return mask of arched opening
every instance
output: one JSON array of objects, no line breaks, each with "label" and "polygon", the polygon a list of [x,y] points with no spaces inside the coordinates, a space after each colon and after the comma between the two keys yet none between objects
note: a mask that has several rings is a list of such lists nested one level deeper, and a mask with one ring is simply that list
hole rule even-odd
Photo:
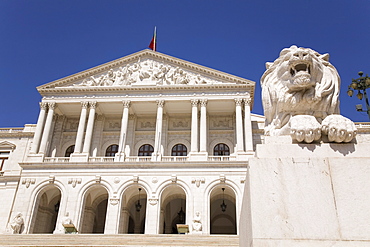
[{"label": "arched opening", "polygon": [[139,148],[138,155],[139,156],[151,156],[154,151],[154,149],[152,145],[149,144],[145,144],[143,145]]},{"label": "arched opening", "polygon": [[145,190],[140,186],[132,186],[127,189],[124,193],[122,197],[121,212],[120,214],[119,229],[118,233],[123,234],[144,234],[145,230],[146,209],[147,205],[147,194]]},{"label": "arched opening", "polygon": [[160,225],[159,227],[160,233],[167,234],[178,234],[177,228],[177,224],[185,224],[186,220],[186,195],[183,189],[176,185],[171,185],[164,190],[161,197],[161,206]]},{"label": "arched opening", "polygon": [[171,156],[187,156],[187,147],[185,145],[181,144],[177,144],[174,146],[173,147],[171,151]]},{"label": "arched opening", "polygon": [[61,193],[59,189],[54,185],[50,185],[41,190],[36,199],[36,200],[32,222],[30,228],[30,233],[53,233],[56,227],[57,218],[58,216],[61,198]]},{"label": "arched opening", "polygon": [[91,187],[86,193],[84,199],[84,203],[80,227],[80,233],[104,233],[106,217],[108,198],[108,192],[104,187],[100,185],[96,185]]},{"label": "arched opening", "polygon": [[210,234],[237,234],[236,209],[236,199],[234,191],[230,187],[219,185],[212,190],[210,197]]},{"label": "arched opening", "polygon": [[106,150],[105,156],[108,157],[114,157],[115,155],[118,151],[118,145],[116,144],[112,144],[114,145],[110,145]]},{"label": "arched opening", "polygon": [[216,145],[215,146],[213,150],[213,155],[216,156],[229,156],[230,154],[230,150],[228,146],[229,145],[227,145],[223,143],[220,143]]},{"label": "arched opening", "polygon": [[66,149],[65,156],[66,157],[70,157],[73,152],[74,152],[75,146],[76,145],[72,145],[70,146]]}]

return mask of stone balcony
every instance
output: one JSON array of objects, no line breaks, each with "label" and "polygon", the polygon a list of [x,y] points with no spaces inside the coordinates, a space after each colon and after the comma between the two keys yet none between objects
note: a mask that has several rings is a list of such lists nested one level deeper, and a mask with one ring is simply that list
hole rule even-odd
[{"label": "stone balcony", "polygon": [[[192,162],[189,158],[189,156],[161,156],[160,159],[155,160],[154,162]],[[121,161],[116,159],[116,157],[88,157],[87,162],[90,163],[104,163],[123,162]],[[42,162],[49,163],[67,163],[72,162],[72,159],[69,157],[44,157]],[[124,162],[152,162],[153,160],[151,156],[128,156],[124,158]],[[215,161],[231,161],[236,160],[235,157],[231,156],[208,156],[206,161],[210,162]]]}]

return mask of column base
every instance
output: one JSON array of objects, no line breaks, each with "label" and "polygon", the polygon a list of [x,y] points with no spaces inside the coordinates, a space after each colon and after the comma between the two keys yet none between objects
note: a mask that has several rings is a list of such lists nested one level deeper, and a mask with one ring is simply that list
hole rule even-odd
[{"label": "column base", "polygon": [[243,152],[245,151],[241,151],[237,152],[231,155],[231,159],[237,161],[249,161],[247,160],[251,157],[254,157],[254,153],[253,151],[249,151]]},{"label": "column base", "polygon": [[27,159],[28,162],[43,162],[45,155],[43,154],[28,154]]},{"label": "column base", "polygon": [[115,156],[114,161],[117,162],[124,162],[125,160],[126,155],[125,154],[124,152],[120,153],[116,153]]},{"label": "column base", "polygon": [[189,155],[189,161],[208,161],[208,152],[190,152]]},{"label": "column base", "polygon": [[151,159],[152,163],[154,161],[161,161],[161,159],[162,155],[160,154],[154,154],[153,152]]},{"label": "column base", "polygon": [[87,153],[73,153],[72,155],[71,153],[70,160],[72,162],[88,162],[89,154]]}]

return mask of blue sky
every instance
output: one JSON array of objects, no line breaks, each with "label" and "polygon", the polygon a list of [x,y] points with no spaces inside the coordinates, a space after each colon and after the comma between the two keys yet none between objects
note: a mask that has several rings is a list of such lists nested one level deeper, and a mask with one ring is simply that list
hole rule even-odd
[{"label": "blue sky", "polygon": [[265,69],[265,62],[275,60],[282,49],[293,44],[304,47],[309,47],[321,53],[329,53],[331,62],[337,69],[342,79],[341,94],[341,113],[355,121],[368,121],[367,113],[355,112],[355,105],[365,103],[354,97],[350,98],[346,94],[348,85],[360,70],[370,74],[370,0],[335,1],[325,0],[239,1],[215,0],[181,1],[103,0],[99,1],[37,0],[0,0],[0,82],[1,86],[0,107],[0,127],[21,127],[28,123],[36,123],[41,99],[35,87],[52,81],[147,48],[151,39],[154,26],[157,26],[158,51],[176,57],[242,77],[256,82],[255,99],[253,113],[263,114],[260,94],[261,90],[259,80]]}]

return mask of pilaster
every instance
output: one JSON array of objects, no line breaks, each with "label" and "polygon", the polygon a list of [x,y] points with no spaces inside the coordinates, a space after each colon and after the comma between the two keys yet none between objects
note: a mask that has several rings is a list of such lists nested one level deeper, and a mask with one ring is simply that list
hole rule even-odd
[{"label": "pilaster", "polygon": [[158,234],[159,232],[159,215],[159,206],[158,199],[156,198],[148,198],[146,214],[145,230],[145,234]]}]

